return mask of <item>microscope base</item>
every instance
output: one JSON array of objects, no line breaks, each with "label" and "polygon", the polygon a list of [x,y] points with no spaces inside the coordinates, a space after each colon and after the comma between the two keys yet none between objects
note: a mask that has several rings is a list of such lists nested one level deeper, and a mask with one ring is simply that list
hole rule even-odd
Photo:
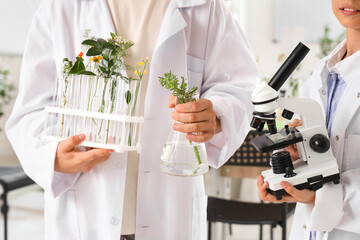
[{"label": "microscope base", "polygon": [[[323,187],[323,184],[330,182],[332,182],[335,184],[339,184],[340,182],[340,175],[339,173],[325,177],[321,175],[315,176],[307,180],[309,181],[301,184],[295,185],[296,188],[300,190],[307,189],[315,191]],[[268,188],[267,191],[276,197],[277,200],[281,200],[283,195],[288,195],[288,193],[283,189],[277,190],[275,191]],[[310,184],[314,182],[317,182],[313,184]]]}]

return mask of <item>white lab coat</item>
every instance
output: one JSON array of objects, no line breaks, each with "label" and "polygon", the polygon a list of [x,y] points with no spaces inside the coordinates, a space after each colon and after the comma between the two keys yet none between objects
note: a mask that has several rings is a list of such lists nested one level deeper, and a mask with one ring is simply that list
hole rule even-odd
[{"label": "white lab coat", "polygon": [[[292,225],[291,240],[309,240],[309,235],[311,230],[323,231],[318,234],[317,239],[327,239],[328,233],[335,228],[341,230],[360,234],[360,160],[360,70],[359,66],[360,58],[360,51],[349,57],[344,60],[336,66],[338,72],[346,82],[346,87],[338,104],[332,125],[330,141],[333,152],[339,164],[341,179],[339,184],[327,183],[320,190],[316,191],[316,196],[315,205],[310,205],[298,203],[296,209],[294,219]],[[327,81],[329,74],[326,64],[330,57],[328,56],[319,63],[309,80],[305,83],[304,92],[309,97],[316,100],[322,105],[325,113],[327,102]],[[331,56],[338,53],[345,43],[343,42],[329,55]]]},{"label": "white lab coat", "polygon": [[[202,176],[185,178],[166,175],[159,170],[159,162],[162,148],[171,125],[170,110],[167,106],[169,92],[160,86],[157,78],[170,70],[177,75],[186,76],[187,70],[191,73],[192,84],[201,87],[201,97],[211,100],[218,117],[221,121],[222,131],[206,144],[210,166],[220,167],[242,143],[249,129],[249,121],[252,113],[251,92],[259,81],[257,67],[242,33],[221,0],[172,0],[165,14],[152,59],[146,99],[138,181],[136,224],[136,240],[156,240],[206,240],[206,217],[207,199]],[[27,174],[45,190],[45,239],[58,240],[118,240],[120,236],[127,158],[127,153],[113,153],[109,160],[97,166],[89,173],[63,174],[54,171],[54,158],[58,142],[54,141],[41,141],[39,137],[44,127],[44,107],[51,102],[57,72],[61,71],[63,58],[75,56],[81,51],[82,37],[86,29],[90,29],[93,35],[106,38],[114,29],[105,0],[47,0],[42,3],[32,23],[24,56],[18,97],[6,129],[9,138]]]}]

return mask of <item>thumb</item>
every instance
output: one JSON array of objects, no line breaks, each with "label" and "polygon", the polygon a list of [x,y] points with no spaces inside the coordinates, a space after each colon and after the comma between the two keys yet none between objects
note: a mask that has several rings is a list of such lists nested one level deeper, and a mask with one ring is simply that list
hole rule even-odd
[{"label": "thumb", "polygon": [[66,151],[70,151],[74,149],[74,147],[75,147],[85,140],[85,135],[83,134],[78,134],[80,135],[75,135],[63,141],[62,140],[63,148]]},{"label": "thumb", "polygon": [[172,93],[169,97],[169,103],[168,107],[170,108],[174,108],[175,106],[175,97]]}]

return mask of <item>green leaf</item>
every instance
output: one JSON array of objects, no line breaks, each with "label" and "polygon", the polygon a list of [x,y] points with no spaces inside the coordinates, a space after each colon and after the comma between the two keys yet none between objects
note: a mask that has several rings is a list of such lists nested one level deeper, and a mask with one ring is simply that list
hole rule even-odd
[{"label": "green leaf", "polygon": [[115,38],[117,36],[115,34],[111,32],[110,34],[112,38]]},{"label": "green leaf", "polygon": [[100,70],[104,73],[108,73],[107,69],[105,67],[101,66],[99,66]]},{"label": "green leaf", "polygon": [[129,104],[131,100],[131,92],[128,90],[125,94],[125,99],[127,104]]},{"label": "green leaf", "polygon": [[99,48],[101,47],[99,43],[97,41],[90,39],[86,39],[88,40],[85,40],[80,44],[85,45],[86,45]]},{"label": "green leaf", "polygon": [[115,49],[114,45],[110,44],[111,43],[106,43],[103,47],[104,49],[108,49],[113,50]]},{"label": "green leaf", "polygon": [[108,67],[109,69],[114,65],[114,61],[112,58],[108,63]]},{"label": "green leaf", "polygon": [[80,74],[81,72],[85,71],[85,66],[83,62],[81,61],[76,61],[74,65],[71,69],[69,73],[72,74]]},{"label": "green leaf", "polygon": [[95,76],[97,75],[90,71],[84,71],[79,74],[91,76]]},{"label": "green leaf", "polygon": [[86,57],[87,56],[96,56],[101,54],[102,53],[102,49],[97,47],[93,47],[91,48],[87,51]]},{"label": "green leaf", "polygon": [[105,45],[107,45],[107,41],[102,38],[98,38],[100,39],[97,39],[98,44],[100,44],[100,48],[104,48]]},{"label": "green leaf", "polygon": [[107,54],[103,53],[102,55],[104,59],[104,60],[109,61],[109,56]]}]

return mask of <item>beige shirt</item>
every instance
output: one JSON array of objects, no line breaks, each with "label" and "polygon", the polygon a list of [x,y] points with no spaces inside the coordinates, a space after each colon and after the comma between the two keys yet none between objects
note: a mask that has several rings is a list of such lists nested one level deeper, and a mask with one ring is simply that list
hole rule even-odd
[{"label": "beige shirt", "polygon": [[[117,34],[126,37],[134,42],[134,46],[128,50],[128,55],[125,60],[125,63],[131,66],[136,66],[139,62],[147,57],[151,60],[160,29],[161,24],[170,0],[148,0],[144,1],[138,0],[107,0],[108,5],[114,24]],[[135,233],[136,225],[136,209],[137,187],[137,183],[139,160],[139,155],[135,152],[129,152],[128,157],[123,214],[123,220],[121,234],[123,235]],[[143,77],[140,98],[140,115],[144,115],[144,103],[149,73]],[[128,76],[134,76],[133,71],[127,71]]]}]

